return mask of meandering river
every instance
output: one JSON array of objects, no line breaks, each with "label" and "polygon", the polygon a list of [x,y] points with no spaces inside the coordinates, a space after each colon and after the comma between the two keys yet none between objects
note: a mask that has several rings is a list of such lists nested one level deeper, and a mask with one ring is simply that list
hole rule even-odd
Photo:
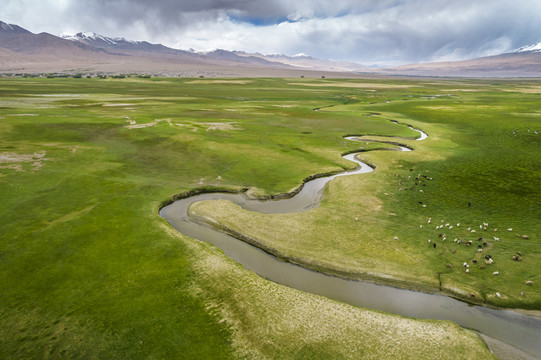
[{"label": "meandering river", "polygon": [[[261,276],[277,283],[354,305],[415,318],[426,319],[451,320],[464,327],[469,328],[514,347],[534,358],[541,356],[541,319],[511,311],[494,309],[481,306],[473,306],[446,296],[401,289],[367,282],[348,280],[316,272],[281,260],[253,246],[210,227],[201,225],[191,220],[188,214],[189,205],[199,201],[224,199],[232,201],[247,210],[265,213],[289,213],[306,211],[319,206],[325,186],[328,182],[337,177],[354,175],[371,172],[373,168],[357,159],[355,153],[343,157],[358,164],[356,169],[306,182],[300,192],[288,199],[274,200],[260,200],[248,199],[244,194],[212,193],[202,194],[179,200],[161,209],[160,214],[177,230],[190,237],[211,243],[220,248],[231,258]],[[428,136],[422,131],[412,128],[422,135],[415,140],[423,140]],[[367,141],[363,138],[353,136],[346,139],[356,141]],[[396,150],[411,151],[407,146],[398,146]]]}]

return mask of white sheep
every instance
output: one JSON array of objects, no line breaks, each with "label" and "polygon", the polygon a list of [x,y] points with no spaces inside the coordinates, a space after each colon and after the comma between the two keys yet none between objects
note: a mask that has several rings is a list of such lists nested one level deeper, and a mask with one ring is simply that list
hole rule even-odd
[{"label": "white sheep", "polygon": [[495,241],[499,241],[500,239],[498,237],[494,237],[494,239]]},{"label": "white sheep", "polygon": [[497,292],[496,291],[496,296],[500,298],[501,296],[501,294]]},{"label": "white sheep", "polygon": [[500,272],[496,271],[491,274],[493,275],[499,275],[499,273]]}]

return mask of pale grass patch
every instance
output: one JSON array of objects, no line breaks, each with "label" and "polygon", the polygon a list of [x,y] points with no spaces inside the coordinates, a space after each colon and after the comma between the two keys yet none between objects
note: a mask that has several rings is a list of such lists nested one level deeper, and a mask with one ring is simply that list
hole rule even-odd
[{"label": "pale grass patch", "polygon": [[[42,152],[30,154],[22,154],[12,153],[8,152],[0,153],[0,164],[5,163],[27,163],[32,162],[31,166],[33,166],[35,171],[39,170],[43,165],[43,161],[51,159],[45,158],[46,154],[46,151],[42,151]],[[17,171],[24,172],[23,167],[19,164],[2,165],[0,168],[4,168],[13,169]]]},{"label": "pale grass patch", "polygon": [[422,108],[430,110],[442,110],[451,111],[456,110],[456,107],[450,106],[423,106]]},{"label": "pale grass patch", "polygon": [[541,93],[541,86],[532,86],[530,87],[526,87],[509,89],[505,89],[502,91],[511,92],[517,92],[531,94],[537,94]]},{"label": "pale grass patch", "polygon": [[138,129],[155,126],[159,123],[164,121],[168,123],[170,126],[174,126],[171,120],[172,119],[154,119],[156,120],[150,123],[140,124],[135,124],[137,123],[133,120],[126,120],[131,124],[123,127],[130,129]]},{"label": "pale grass patch", "polygon": [[117,103],[115,104],[105,104],[102,106],[107,107],[116,107],[133,106],[137,104],[127,103]]},{"label": "pale grass patch", "polygon": [[325,82],[323,83],[289,83],[289,85],[303,86],[316,87],[345,87],[349,88],[386,89],[394,89],[409,88],[416,87],[416,85],[394,84],[372,83],[334,82]]},{"label": "pale grass patch", "polygon": [[458,88],[456,89],[445,89],[441,91],[445,93],[454,92],[478,92],[482,90],[476,89],[462,89]]},{"label": "pale grass patch", "polygon": [[225,80],[219,79],[221,80],[194,80],[186,82],[184,83],[189,84],[242,84],[240,85],[248,84],[254,82],[251,80]]},{"label": "pale grass patch", "polygon": [[199,123],[199,125],[205,126],[207,131],[212,131],[216,130],[223,131],[233,131],[244,130],[234,122],[224,123],[214,122],[212,123],[208,122],[210,123]]},{"label": "pale grass patch", "polygon": [[[190,290],[198,298],[205,299],[206,309],[218,322],[226,325],[232,333],[232,346],[238,358],[257,359],[274,359],[278,353],[281,358],[291,359],[298,358],[300,350],[304,348],[311,353],[350,359],[412,358],[421,359],[453,359],[458,357],[474,359],[491,358],[490,354],[475,334],[464,330],[451,322],[415,320],[359,308],[277,284],[264,279],[240,266],[210,245],[188,239],[178,234],[174,234],[188,245],[189,251],[193,252],[195,278]],[[172,230],[163,224],[167,232]]]}]

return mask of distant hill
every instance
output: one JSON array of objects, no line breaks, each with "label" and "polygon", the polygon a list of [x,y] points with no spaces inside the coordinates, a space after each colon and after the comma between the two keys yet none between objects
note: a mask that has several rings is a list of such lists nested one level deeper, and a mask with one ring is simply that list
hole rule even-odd
[{"label": "distant hill", "polygon": [[124,72],[149,73],[164,76],[325,76],[347,77],[366,76],[372,72],[374,76],[389,75],[427,76],[492,77],[541,77],[541,43],[523,47],[512,53],[463,61],[414,64],[382,69],[374,69],[352,62],[317,59],[305,54],[290,56],[279,54],[268,55],[238,51],[216,50],[205,52],[185,51],[143,41],[136,41],[118,37],[108,37],[93,33],[64,34],[60,37],[45,33],[35,34],[19,26],[0,21],[0,73],[12,73],[29,72],[34,73],[57,72],[99,72],[120,73]]},{"label": "distant hill", "polygon": [[440,76],[473,77],[541,77],[541,43],[535,44],[523,47],[513,52],[504,54],[461,61],[445,62],[437,62],[406,65],[384,69],[381,73],[388,74],[394,74],[418,76]]}]

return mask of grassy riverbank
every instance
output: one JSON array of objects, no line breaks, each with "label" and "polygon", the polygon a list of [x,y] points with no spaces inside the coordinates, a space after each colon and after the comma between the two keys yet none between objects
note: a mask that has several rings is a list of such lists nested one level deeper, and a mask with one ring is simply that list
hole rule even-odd
[{"label": "grassy riverbank", "polygon": [[[448,87],[463,86],[459,89],[434,88],[425,98],[413,99],[404,93],[403,99],[382,104],[347,104],[325,109],[337,117],[344,114],[373,112],[372,117],[396,120],[415,125],[429,133],[430,137],[423,142],[407,141],[417,151],[404,153],[388,152],[361,153],[361,158],[377,166],[376,172],[370,174],[336,179],[327,189],[327,196],[321,208],[303,214],[269,215],[247,212],[230,203],[212,202],[196,204],[191,211],[198,216],[220,223],[220,227],[244,234],[282,257],[320,271],[355,278],[360,278],[423,290],[441,291],[474,303],[486,303],[494,306],[541,309],[541,292],[535,290],[541,280],[537,267],[541,256],[539,236],[541,232],[540,191],[540,125],[541,109],[537,102],[540,90],[529,83],[469,84],[444,84]],[[491,256],[494,264],[487,264],[486,256]]]},{"label": "grassy riverbank", "polygon": [[[357,148],[378,146],[372,143],[359,145],[341,138],[347,134],[367,134],[415,136],[415,132],[382,119],[386,115],[372,115],[361,107],[369,102],[381,113],[389,100],[412,94],[417,102],[429,102],[419,96],[432,92],[432,85],[403,81],[370,81],[360,88],[361,80],[349,87],[313,87],[334,82],[326,80],[243,79],[222,81],[163,79],[142,80],[128,79],[0,79],[0,233],[0,358],[237,358],[243,355],[255,358],[314,358],[318,356],[352,358],[381,358],[391,354],[404,357],[456,358],[456,354],[466,354],[470,358],[485,358],[491,356],[474,335],[446,322],[414,321],[355,308],[269,283],[228,260],[219,250],[177,234],[156,214],[160,203],[173,195],[206,185],[232,188],[253,187],[253,193],[265,195],[291,191],[305,176],[352,166],[338,155]],[[396,216],[413,215],[414,204],[395,197],[388,201],[379,189],[370,199],[372,206],[386,209],[397,201]],[[381,170],[393,163],[379,157],[398,155],[407,162],[421,161],[395,152],[367,153]],[[351,196],[333,187],[345,184],[340,180],[329,189],[329,195],[323,207],[343,211],[332,204],[336,195]],[[346,106],[348,112],[312,111],[325,104]],[[420,267],[414,270],[432,282],[432,268]],[[393,109],[392,119],[407,119],[415,114],[396,115],[400,109]],[[381,234],[392,233],[393,221],[386,221]],[[427,119],[414,124],[432,132]],[[524,228],[534,245],[536,229]],[[536,253],[527,249],[519,266]],[[386,177],[366,185],[385,185]],[[319,219],[321,234],[330,226]],[[414,156],[425,156],[418,148]],[[292,229],[303,224],[292,222]]]}]

